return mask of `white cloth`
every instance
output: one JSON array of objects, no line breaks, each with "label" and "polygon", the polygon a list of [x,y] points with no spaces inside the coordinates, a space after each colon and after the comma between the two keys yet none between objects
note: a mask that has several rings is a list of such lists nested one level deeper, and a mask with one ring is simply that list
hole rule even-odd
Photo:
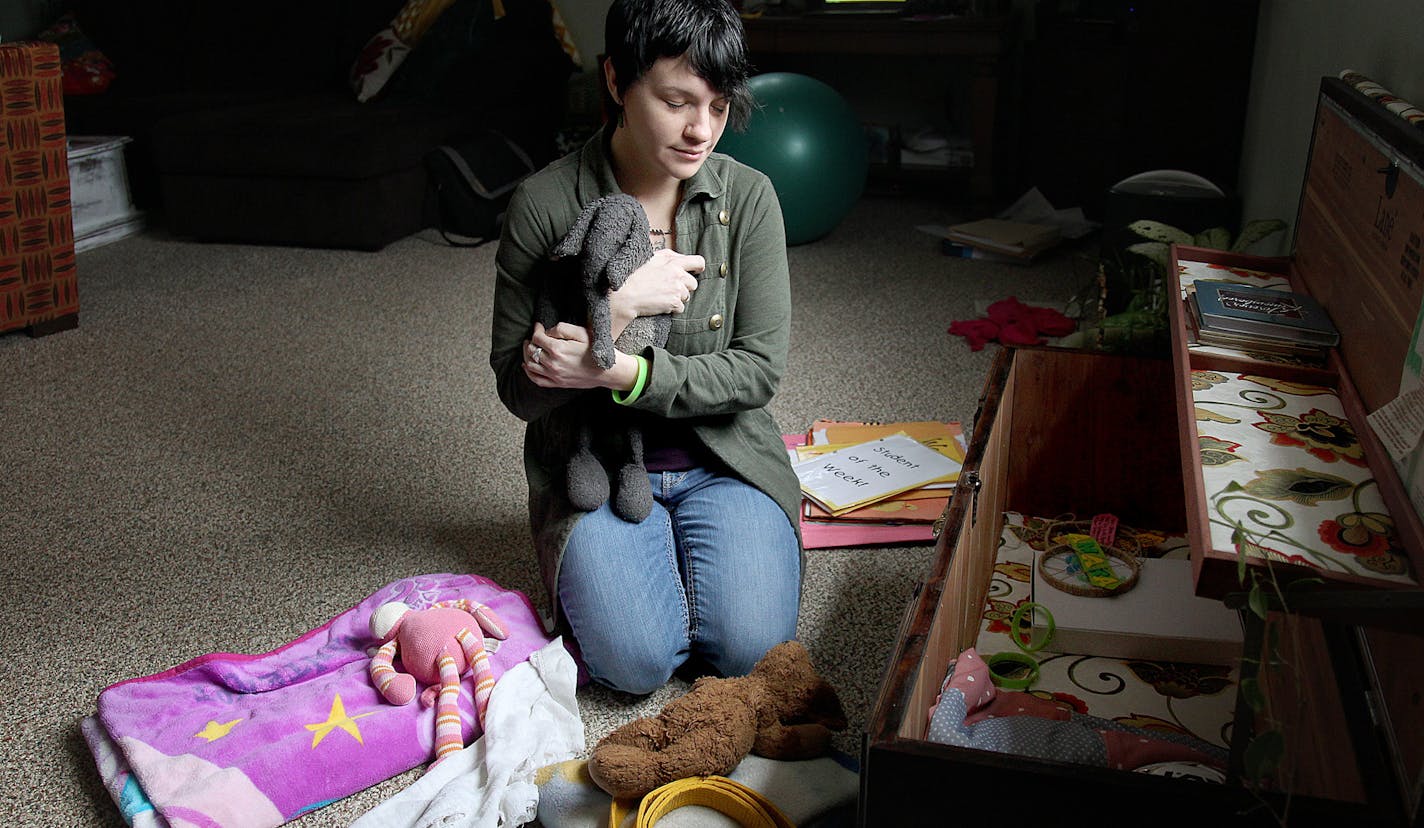
[{"label": "white cloth", "polygon": [[502,675],[493,691],[487,712],[486,732],[471,745],[446,757],[410,786],[381,803],[353,822],[351,828],[488,828],[517,826],[532,821],[537,813],[538,791],[533,780],[536,769],[579,755],[585,749],[585,734],[575,698],[577,667],[559,637]]}]

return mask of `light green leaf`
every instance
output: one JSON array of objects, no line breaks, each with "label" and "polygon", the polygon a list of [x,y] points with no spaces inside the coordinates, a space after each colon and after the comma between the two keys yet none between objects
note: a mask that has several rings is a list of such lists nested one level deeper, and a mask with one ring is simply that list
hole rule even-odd
[{"label": "light green leaf", "polygon": [[1257,679],[1249,678],[1240,681],[1239,688],[1241,695],[1255,713],[1260,714],[1265,708],[1265,696]]},{"label": "light green leaf", "polygon": [[1256,582],[1251,587],[1248,594],[1248,605],[1252,612],[1263,620],[1267,618],[1268,608],[1268,600],[1266,592],[1262,587],[1260,583]]},{"label": "light green leaf", "polygon": [[1231,240],[1230,233],[1225,227],[1214,227],[1197,234],[1194,239],[1196,246],[1213,249],[1224,250],[1230,246]]},{"label": "light green leaf", "polygon": [[1246,747],[1243,759],[1244,770],[1247,777],[1256,780],[1264,780],[1274,772],[1284,754],[1285,741],[1282,733],[1278,730],[1267,730],[1256,735]]},{"label": "light green leaf", "polygon": [[1287,226],[1285,222],[1278,219],[1258,219],[1247,222],[1237,238],[1230,248],[1232,252],[1244,252],[1258,242],[1278,232],[1282,232]]},{"label": "light green leaf", "polygon": [[1190,245],[1194,238],[1188,233],[1170,225],[1161,222],[1150,220],[1140,220],[1129,224],[1128,229],[1142,237],[1167,244],[1174,243],[1185,245]]},{"label": "light green leaf", "polygon": [[1126,250],[1140,255],[1150,260],[1160,269],[1164,272],[1169,268],[1169,248],[1167,244],[1160,242],[1142,242],[1128,246]]}]

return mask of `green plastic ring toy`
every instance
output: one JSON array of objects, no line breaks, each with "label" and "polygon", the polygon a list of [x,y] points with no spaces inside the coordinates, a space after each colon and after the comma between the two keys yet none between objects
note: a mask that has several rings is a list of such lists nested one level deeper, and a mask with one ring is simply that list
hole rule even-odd
[{"label": "green plastic ring toy", "polygon": [[[1011,616],[1009,636],[1015,645],[1025,653],[1033,653],[1043,649],[1052,639],[1056,630],[1056,624],[1050,611],[1042,605],[1036,602],[1029,601],[1019,605]],[[1020,640],[1019,628],[1026,612],[1034,608],[1039,609],[1046,618],[1047,632],[1037,644],[1026,644]]]},{"label": "green plastic ring toy", "polygon": [[[1028,688],[1037,680],[1039,673],[1038,662],[1026,653],[1013,651],[1005,651],[990,656],[985,662],[994,684],[1005,689],[1020,690]],[[998,667],[1010,665],[1028,670],[1025,675],[1018,677],[1006,676]]]}]

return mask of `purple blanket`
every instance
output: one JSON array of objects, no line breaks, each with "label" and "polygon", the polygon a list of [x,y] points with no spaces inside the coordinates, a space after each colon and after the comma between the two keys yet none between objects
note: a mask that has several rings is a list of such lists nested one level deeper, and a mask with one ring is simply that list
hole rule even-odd
[{"label": "purple blanket", "polygon": [[[354,607],[277,650],[259,655],[216,653],[202,656],[163,672],[114,684],[99,693],[97,714],[81,724],[106,786],[131,825],[276,826],[431,760],[435,733],[434,710],[415,702],[401,707],[385,702],[371,684],[367,668],[376,643],[367,629],[371,612],[384,602],[400,600],[419,610],[437,601],[464,598],[486,604],[502,619],[510,635],[505,641],[485,640],[495,678],[549,642],[527,597],[476,575],[434,574],[399,580],[380,589]],[[467,745],[478,729],[466,675],[460,701]]]}]

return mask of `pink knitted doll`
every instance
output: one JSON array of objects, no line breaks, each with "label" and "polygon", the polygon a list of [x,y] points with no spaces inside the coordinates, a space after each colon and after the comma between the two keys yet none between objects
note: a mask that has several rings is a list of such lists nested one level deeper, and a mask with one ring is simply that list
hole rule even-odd
[{"label": "pink knitted doll", "polygon": [[[475,704],[480,726],[484,725],[489,699],[495,682],[481,632],[503,641],[508,636],[503,623],[491,609],[476,602],[460,599],[439,602],[421,611],[400,602],[388,602],[377,608],[370,618],[370,632],[382,643],[368,667],[372,682],[387,701],[401,706],[413,700],[418,682],[426,687],[421,695],[422,706],[436,705],[435,762],[463,748],[458,702],[461,675],[471,669],[475,680]],[[392,662],[398,653],[405,673],[397,672]]]}]

